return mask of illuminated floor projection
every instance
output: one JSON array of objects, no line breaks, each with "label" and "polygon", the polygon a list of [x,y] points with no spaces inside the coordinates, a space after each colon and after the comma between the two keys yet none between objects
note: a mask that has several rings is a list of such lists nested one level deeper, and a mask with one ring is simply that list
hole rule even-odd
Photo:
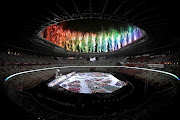
[{"label": "illuminated floor projection", "polygon": [[48,84],[49,87],[60,86],[72,92],[79,93],[111,93],[116,90],[122,88],[122,87],[127,85],[127,83],[118,79],[109,73],[94,72],[80,73],[73,72],[68,74],[60,76],[59,78],[54,80],[49,83]]}]

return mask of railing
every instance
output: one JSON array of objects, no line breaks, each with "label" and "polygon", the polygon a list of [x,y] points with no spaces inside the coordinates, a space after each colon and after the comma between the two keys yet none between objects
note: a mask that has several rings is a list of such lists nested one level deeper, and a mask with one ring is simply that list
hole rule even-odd
[{"label": "railing", "polygon": [[125,66],[65,66],[61,67],[55,67],[47,68],[32,70],[25,71],[13,74],[9,76],[4,80],[7,81],[11,78],[18,75],[29,73],[40,71],[50,70],[57,69],[69,68],[67,69],[72,68],[93,68],[91,67],[98,68],[126,68],[135,69],[147,71],[157,72],[159,73],[166,74],[175,78],[178,80],[180,79],[175,75],[171,73],[159,70],[150,69],[146,68],[133,67]]}]

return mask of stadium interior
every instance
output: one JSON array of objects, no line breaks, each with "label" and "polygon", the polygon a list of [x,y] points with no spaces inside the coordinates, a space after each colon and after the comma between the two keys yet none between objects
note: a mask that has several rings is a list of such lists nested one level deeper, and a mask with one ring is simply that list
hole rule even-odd
[{"label": "stadium interior", "polygon": [[179,21],[177,17],[178,11],[178,6],[175,2],[171,1],[141,0],[56,0],[54,1],[23,1],[8,3],[5,2],[7,9],[5,13],[5,34],[0,43],[0,71],[1,117],[6,119],[31,120],[131,120],[155,120],[178,119],[178,109],[180,105],[180,51],[179,47],[180,37],[178,30]]}]

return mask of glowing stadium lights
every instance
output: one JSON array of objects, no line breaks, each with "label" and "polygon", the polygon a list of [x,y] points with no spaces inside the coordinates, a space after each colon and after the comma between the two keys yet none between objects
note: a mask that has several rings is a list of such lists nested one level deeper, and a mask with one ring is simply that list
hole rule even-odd
[{"label": "glowing stadium lights", "polygon": [[84,53],[95,53],[108,52],[112,52],[121,49],[121,48],[126,46],[134,41],[135,41],[140,38],[143,34],[143,31],[139,28],[135,26],[129,25],[129,24],[125,27],[120,27],[119,29],[115,28],[109,28],[109,30],[102,30],[98,32],[95,33],[91,32],[86,32],[71,30],[67,29],[63,29],[63,25],[56,24],[52,24],[54,25],[49,26],[41,32],[41,36],[47,40],[59,46],[68,50],[68,51]]}]

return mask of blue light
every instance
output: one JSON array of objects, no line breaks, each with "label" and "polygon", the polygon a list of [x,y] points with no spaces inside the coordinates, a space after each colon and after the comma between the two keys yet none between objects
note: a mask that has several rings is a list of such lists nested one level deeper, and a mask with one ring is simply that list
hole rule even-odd
[{"label": "blue light", "polygon": [[6,81],[10,78],[12,77],[10,76],[9,76],[4,80]]}]

